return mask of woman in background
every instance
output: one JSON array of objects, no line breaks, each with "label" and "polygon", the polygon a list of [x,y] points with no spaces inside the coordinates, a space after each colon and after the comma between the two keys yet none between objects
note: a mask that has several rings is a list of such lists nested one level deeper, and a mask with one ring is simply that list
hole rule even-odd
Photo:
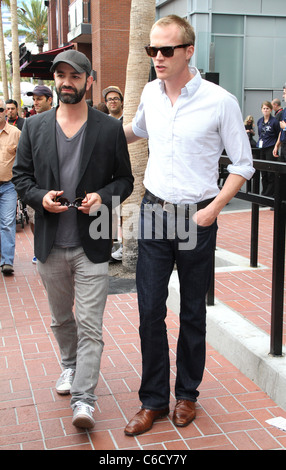
[{"label": "woman in background", "polygon": [[[268,101],[263,101],[261,108],[263,117],[258,120],[257,124],[259,139],[257,146],[260,150],[260,160],[278,161],[273,155],[273,150],[277,140],[280,132],[280,128],[279,121],[271,115],[272,109],[272,104]],[[262,195],[270,197],[273,197],[274,193],[274,172],[262,172]]]},{"label": "woman in background", "polygon": [[255,127],[254,120],[253,116],[249,115],[250,116],[247,116],[244,122],[245,127],[247,135],[248,135],[251,147],[254,148],[256,147],[257,143],[254,138],[255,132]]}]

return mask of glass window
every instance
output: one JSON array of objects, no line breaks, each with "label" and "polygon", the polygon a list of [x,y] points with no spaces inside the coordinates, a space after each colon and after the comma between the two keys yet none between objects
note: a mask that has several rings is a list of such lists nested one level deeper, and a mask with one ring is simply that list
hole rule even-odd
[{"label": "glass window", "polygon": [[239,15],[218,15],[214,14],[212,17],[212,33],[215,34],[244,34],[244,17]]},{"label": "glass window", "polygon": [[235,37],[225,37],[213,36],[214,48],[214,71],[220,73],[220,85],[236,96],[241,106],[242,104],[243,69],[242,65],[243,63],[243,38]]}]

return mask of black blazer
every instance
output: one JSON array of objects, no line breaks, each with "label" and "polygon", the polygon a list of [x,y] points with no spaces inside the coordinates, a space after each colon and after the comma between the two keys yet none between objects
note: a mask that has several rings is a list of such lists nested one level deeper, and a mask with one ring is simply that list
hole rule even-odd
[{"label": "black blazer", "polygon": [[[111,236],[111,218],[112,196],[119,196],[122,203],[133,191],[133,181],[127,145],[121,122],[88,106],[88,117],[84,147],[82,151],[79,173],[75,182],[76,190],[76,197],[83,197],[85,193],[96,192],[101,196],[103,205],[109,208],[109,217],[108,238],[97,238],[90,235],[90,228],[93,221],[100,216],[100,212],[94,217],[77,211],[78,228],[82,246],[87,256],[92,262],[99,263],[109,260],[112,241]],[[17,150],[13,171],[13,182],[21,200],[35,209],[35,224],[34,245],[35,255],[41,262],[45,262],[53,246],[59,218],[59,214],[51,214],[42,207],[42,200],[45,194],[51,190],[60,190],[57,148],[56,143],[56,108],[27,119],[23,128]]]}]

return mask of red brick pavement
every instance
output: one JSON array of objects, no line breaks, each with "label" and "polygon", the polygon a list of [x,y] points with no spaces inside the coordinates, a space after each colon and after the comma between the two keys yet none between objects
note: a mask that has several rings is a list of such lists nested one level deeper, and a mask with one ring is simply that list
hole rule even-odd
[{"label": "red brick pavement", "polygon": [[[274,213],[268,209],[260,210],[259,221],[259,237],[258,260],[258,269],[243,271],[220,273],[216,273],[216,295],[218,299],[242,315],[270,335],[271,313],[271,299],[272,279],[273,219]],[[240,255],[250,260],[250,234],[251,214],[250,210],[245,212],[234,212],[221,214],[219,218],[219,228],[217,245],[221,248]],[[283,344],[286,344],[286,320],[284,315],[284,327]]]},{"label": "red brick pavement", "polygon": [[[137,393],[140,381],[141,360],[138,333],[138,314],[136,294],[109,295],[104,320],[104,339],[105,343],[95,411],[96,426],[89,432],[77,429],[71,423],[72,412],[69,403],[69,397],[58,396],[54,387],[61,370],[58,347],[49,328],[50,318],[47,298],[36,268],[31,262],[33,254],[31,234],[29,228],[17,230],[15,269],[14,277],[0,277],[0,450],[132,450],[170,450],[174,451],[201,450],[263,450],[286,449],[286,433],[267,424],[265,420],[277,416],[286,417],[286,412],[280,408],[261,390],[215,350],[208,346],[206,368],[198,402],[196,420],[186,428],[176,428],[169,417],[156,422],[151,431],[137,437],[126,437],[123,431],[128,420],[137,412],[140,405]],[[236,310],[269,333],[270,318],[272,211],[261,211],[261,221],[259,262],[267,268],[216,274],[216,295],[218,299]],[[218,247],[249,257],[249,212],[223,213],[219,219]],[[170,345],[172,391],[175,374],[175,352],[178,329],[178,316],[169,311],[167,321]],[[172,395],[171,406],[172,411],[175,399]]]}]

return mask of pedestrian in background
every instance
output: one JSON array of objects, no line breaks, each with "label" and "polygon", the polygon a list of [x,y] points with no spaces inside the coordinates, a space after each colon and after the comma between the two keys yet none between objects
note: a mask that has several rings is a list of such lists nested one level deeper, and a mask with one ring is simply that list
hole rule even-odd
[{"label": "pedestrian in background", "polygon": [[21,131],[25,122],[25,118],[19,117],[18,112],[18,105],[17,101],[12,99],[8,99],[6,102],[7,120],[9,124],[15,126]]},{"label": "pedestrian in background", "polygon": [[17,146],[20,138],[21,132],[16,126],[11,126],[6,120],[6,107],[4,102],[1,98],[0,103],[0,189],[0,233],[1,269],[4,275],[9,275],[13,274],[14,270],[13,266],[14,262],[15,248],[16,222],[17,194],[14,185],[11,180],[12,178],[12,169],[16,155]]},{"label": "pedestrian in background", "polygon": [[[27,93],[27,96],[33,96],[34,108],[37,114],[51,110],[53,102],[53,94],[50,88],[46,86],[42,85],[37,85],[33,91]],[[34,235],[35,211],[29,206],[27,206],[27,211],[29,222],[31,230]],[[32,261],[34,265],[37,261],[36,256],[33,256]]]},{"label": "pedestrian in background", "polygon": [[[280,132],[276,143],[273,151],[273,155],[275,158],[279,157],[279,161],[284,162],[286,162],[286,108],[284,108],[280,117],[279,124],[280,122]],[[283,99],[285,103],[286,101],[286,82],[283,87]],[[279,149],[280,151],[280,157],[279,154]]]},{"label": "pedestrian in background", "polygon": [[[268,101],[264,101],[261,106],[263,117],[258,120],[257,125],[259,139],[256,146],[260,149],[260,159],[262,160],[277,161],[277,158],[273,154],[274,149],[280,132],[280,127],[279,122],[272,114],[272,104]],[[274,182],[275,174],[272,172],[262,171],[262,195],[270,197],[273,197],[274,193]]]}]

